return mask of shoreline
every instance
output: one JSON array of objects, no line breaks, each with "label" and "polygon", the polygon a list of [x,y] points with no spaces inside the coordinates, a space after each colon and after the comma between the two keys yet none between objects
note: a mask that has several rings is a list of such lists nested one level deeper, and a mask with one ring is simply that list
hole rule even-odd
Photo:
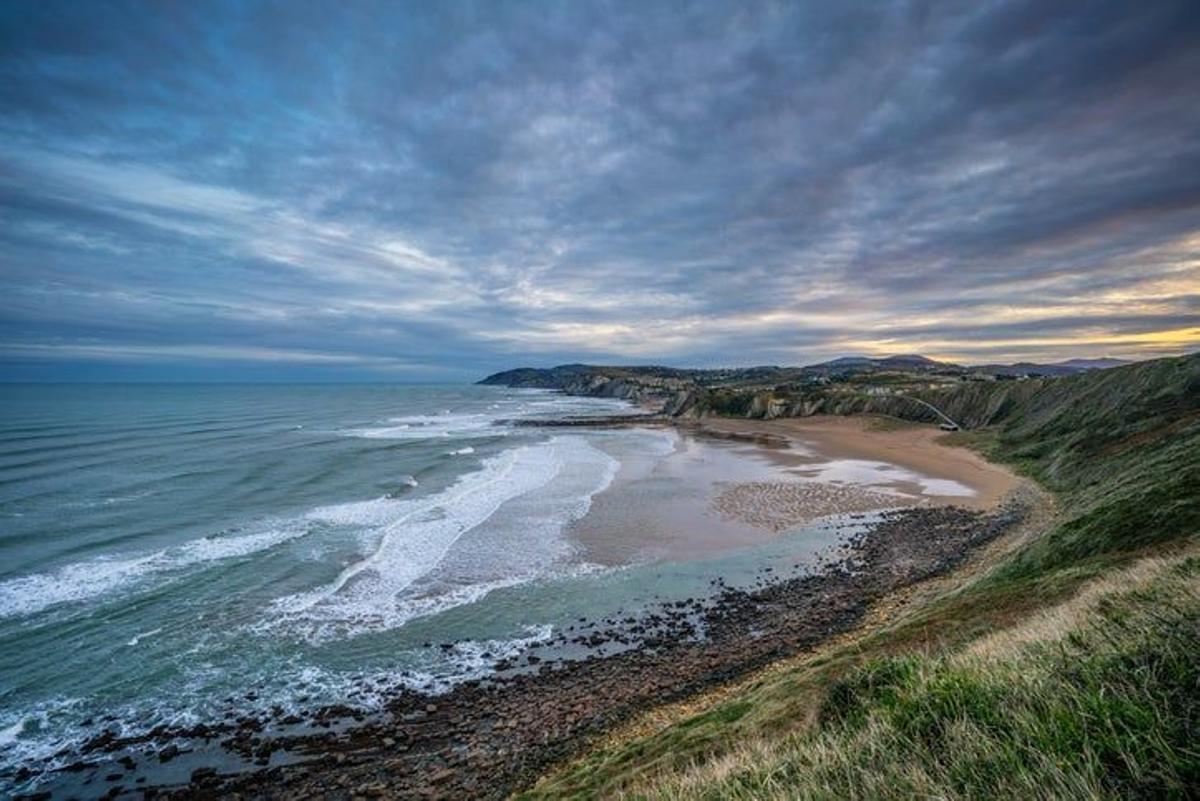
[{"label": "shoreline", "polygon": [[[537,671],[494,681],[469,682],[435,698],[414,693],[394,701],[389,710],[394,720],[349,729],[348,736],[313,735],[267,745],[317,756],[312,761],[285,768],[223,778],[207,772],[171,795],[183,798],[232,793],[261,798],[310,797],[344,798],[377,795],[502,798],[528,784],[555,764],[578,754],[595,738],[653,706],[687,698],[812,647],[857,625],[872,604],[894,591],[947,572],[962,563],[973,550],[1010,530],[1025,516],[1025,501],[1016,497],[1003,510],[991,515],[948,507],[909,509],[886,513],[882,522],[852,543],[843,557],[813,574],[777,579],[767,576],[754,592],[724,589],[713,600],[694,600],[654,611],[626,626],[597,630],[587,638],[596,644],[640,629],[645,638],[635,647],[612,656],[538,665]],[[263,748],[258,738],[248,732],[241,737],[241,748]]]},{"label": "shoreline", "polygon": [[[950,478],[970,486],[977,494],[972,497],[954,497],[953,504],[981,510],[993,507],[1023,480],[1008,468],[989,461],[973,450],[941,444],[946,432],[928,425],[906,424],[897,428],[881,428],[878,423],[891,419],[874,416],[850,416],[818,415],[809,417],[762,420],[727,418],[705,418],[680,426],[716,436],[731,435],[780,440],[801,445],[815,445],[819,453],[835,458],[883,461],[938,478]],[[789,461],[780,448],[765,451],[776,456],[786,465]]]},{"label": "shoreline", "polygon": [[[644,457],[623,455],[621,467],[608,487],[593,497],[588,514],[570,525],[570,537],[584,548],[587,561],[607,566],[696,559],[772,542],[785,533],[834,516],[915,507],[958,506],[981,511],[992,509],[1022,481],[1016,474],[973,453],[941,443],[942,432],[922,426],[880,430],[874,418],[813,417],[801,421],[708,419],[682,422],[656,417],[659,425],[643,426],[638,419],[620,418],[596,427],[672,432],[675,450],[648,463]],[[575,429],[580,421],[566,420]]]},{"label": "shoreline", "polygon": [[[818,569],[784,577],[767,568],[749,592],[716,585],[712,595],[650,608],[636,618],[582,623],[576,632],[560,632],[557,641],[590,650],[590,655],[573,659],[539,656],[543,646],[529,648],[493,677],[465,682],[440,695],[398,690],[382,714],[335,706],[272,720],[248,718],[133,738],[101,737],[84,747],[84,759],[67,774],[95,774],[87,792],[105,788],[192,799],[237,793],[245,797],[280,798],[302,796],[340,798],[389,794],[440,797],[501,797],[531,782],[550,766],[579,753],[587,744],[650,707],[687,699],[853,629],[871,604],[893,591],[946,572],[961,563],[974,548],[1010,530],[1031,505],[1015,476],[1003,503],[997,498],[985,509],[946,505],[914,506],[880,513],[880,523],[855,537]],[[721,421],[715,426],[685,427],[700,435],[747,440],[771,459],[794,459],[782,445],[814,434],[812,424],[799,431],[760,421]],[[848,446],[849,459],[879,454],[860,443]],[[194,752],[164,743],[182,735],[197,745]],[[923,445],[939,456],[959,451],[929,440]],[[869,432],[859,423],[860,434],[871,437],[895,432]],[[177,777],[162,785],[166,768]]]}]

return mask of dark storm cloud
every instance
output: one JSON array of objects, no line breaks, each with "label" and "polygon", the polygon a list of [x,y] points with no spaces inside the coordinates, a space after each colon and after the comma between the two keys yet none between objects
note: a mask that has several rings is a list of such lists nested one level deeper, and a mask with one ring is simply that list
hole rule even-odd
[{"label": "dark storm cloud", "polygon": [[346,375],[461,377],[508,364],[586,358],[705,363],[803,361],[845,352],[923,351],[962,359],[1179,352],[1197,343],[1200,211],[1200,12],[1194,3],[852,3],[844,4],[322,3],[132,4],[9,4],[0,11],[0,360],[16,370],[51,363],[254,364],[273,360]]}]

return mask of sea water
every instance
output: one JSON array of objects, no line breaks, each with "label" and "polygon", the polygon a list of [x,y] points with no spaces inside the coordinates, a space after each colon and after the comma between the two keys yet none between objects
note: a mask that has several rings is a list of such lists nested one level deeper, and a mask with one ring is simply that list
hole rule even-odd
[{"label": "sea water", "polygon": [[646,462],[673,452],[675,434],[654,428],[545,428],[517,425],[513,421],[635,412],[622,401],[568,397],[545,391],[468,386],[48,385],[0,387],[0,771],[46,759],[105,729],[136,735],[161,724],[186,725],[273,706],[295,711],[349,700],[368,708],[399,685],[435,692],[489,671],[495,661],[551,637],[579,618],[621,614],[659,599],[701,592],[713,575],[752,575],[756,557],[732,556],[723,563],[594,565],[569,533],[626,462]]}]

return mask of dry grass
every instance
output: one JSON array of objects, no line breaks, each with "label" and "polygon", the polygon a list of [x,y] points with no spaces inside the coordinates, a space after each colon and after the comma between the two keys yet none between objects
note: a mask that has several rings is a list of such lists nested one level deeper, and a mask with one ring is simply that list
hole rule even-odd
[{"label": "dry grass", "polygon": [[1194,697],[1198,672],[1194,657],[1200,638],[1195,622],[1200,614],[1200,558],[1192,554],[1148,559],[1088,585],[1078,596],[1013,628],[984,638],[962,652],[939,657],[914,655],[871,663],[850,673],[829,695],[818,730],[778,739],[749,742],[712,761],[618,792],[624,798],[774,799],[841,798],[1111,798],[1135,796],[1186,797],[1200,777],[1200,757],[1194,738],[1200,699]]},{"label": "dry grass", "polygon": [[1161,577],[1164,572],[1178,563],[1179,558],[1149,557],[1140,560],[1128,567],[1114,571],[1090,582],[1076,595],[1067,601],[1036,613],[1015,625],[978,639],[966,647],[958,658],[966,661],[982,659],[991,661],[1012,660],[1031,644],[1060,641],[1071,632],[1082,629],[1095,614],[1098,606],[1116,594],[1145,588]]}]

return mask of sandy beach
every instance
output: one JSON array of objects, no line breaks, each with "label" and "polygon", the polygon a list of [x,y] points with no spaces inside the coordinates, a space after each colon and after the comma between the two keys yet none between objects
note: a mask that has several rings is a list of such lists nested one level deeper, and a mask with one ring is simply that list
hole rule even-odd
[{"label": "sandy beach", "polygon": [[610,566],[664,559],[690,559],[768,541],[785,532],[831,516],[896,509],[956,506],[978,511],[992,510],[1021,481],[1016,475],[970,451],[942,443],[943,431],[927,426],[884,427],[871,418],[816,417],[773,421],[712,419],[675,425],[673,452],[663,458],[626,460],[610,488],[596,497],[588,514],[572,527],[572,536],[586,549],[589,561]]},{"label": "sandy beach", "polygon": [[[1021,479],[1008,468],[990,462],[974,451],[944,444],[947,434],[936,427],[912,424],[882,425],[880,418],[816,416],[763,421],[710,417],[695,425],[696,431],[714,434],[775,439],[775,446],[762,449],[763,454],[802,475],[821,475],[821,463],[837,460],[891,464],[935,481],[920,482],[898,473],[892,478],[883,470],[870,481],[901,492],[911,498],[935,505],[956,505],[979,510],[992,508],[1018,485]],[[967,486],[972,493],[946,492],[947,481]]]}]

